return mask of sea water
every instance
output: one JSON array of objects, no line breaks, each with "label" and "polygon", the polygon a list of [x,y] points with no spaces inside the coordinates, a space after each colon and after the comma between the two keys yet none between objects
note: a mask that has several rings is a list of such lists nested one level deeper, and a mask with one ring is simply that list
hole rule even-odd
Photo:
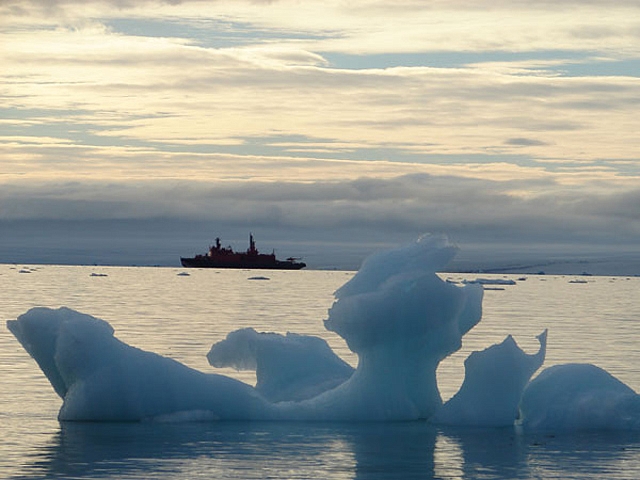
[{"label": "sea water", "polygon": [[[59,423],[56,418],[61,402],[40,370],[6,328],[0,329],[0,478],[14,478],[478,478],[640,478],[640,434],[591,432],[557,435],[517,435],[512,428],[493,429],[436,428],[424,422],[342,424],[286,422],[219,422],[148,424]],[[355,366],[357,360],[342,339],[323,327],[335,290],[351,278],[354,272],[304,270],[296,272],[234,270],[223,271],[162,268],[0,265],[0,307],[5,319],[13,319],[34,306],[69,307],[108,321],[115,329],[117,337],[131,345],[167,356],[199,370],[226,374],[249,383],[256,382],[253,373],[213,369],[205,357],[212,344],[225,338],[228,332],[245,327],[280,333],[292,332],[323,337],[337,354]],[[521,347],[532,354],[539,346],[535,337],[548,327],[549,333],[545,367],[563,363],[595,363],[637,391],[640,387],[640,352],[636,345],[640,335],[640,277],[481,276],[498,282],[485,284],[482,321],[464,337],[462,349],[439,365],[439,389],[446,400],[458,390],[464,375],[463,360],[473,351],[485,349],[512,334]],[[474,275],[441,274],[453,283],[475,279]],[[514,285],[502,285],[504,278],[516,281]]]}]

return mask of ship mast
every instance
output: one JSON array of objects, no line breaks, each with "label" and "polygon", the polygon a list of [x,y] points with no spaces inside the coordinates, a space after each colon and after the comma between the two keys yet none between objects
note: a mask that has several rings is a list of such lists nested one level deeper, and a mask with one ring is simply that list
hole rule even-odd
[{"label": "ship mast", "polygon": [[258,253],[256,248],[255,246],[255,242],[252,233],[250,233],[249,240],[250,245],[249,248],[248,253],[253,255]]}]

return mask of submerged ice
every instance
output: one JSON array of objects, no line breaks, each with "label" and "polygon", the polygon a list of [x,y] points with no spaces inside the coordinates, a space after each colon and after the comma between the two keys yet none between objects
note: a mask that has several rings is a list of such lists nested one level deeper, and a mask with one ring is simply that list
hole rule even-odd
[{"label": "submerged ice", "polygon": [[359,358],[355,370],[337,356],[323,339],[304,335],[260,333],[250,328],[229,333],[226,339],[212,346],[207,358],[212,366],[256,370],[257,383],[254,387],[226,376],[194,370],[171,359],[127,345],[116,338],[109,323],[64,307],[59,309],[34,308],[6,325],[38,364],[63,402],[59,415],[60,420],[122,421],[245,420],[382,421],[427,419],[434,423],[450,425],[503,426],[516,424],[523,430],[602,428],[640,428],[640,402],[635,392],[595,366],[568,365],[552,367],[529,381],[543,363],[546,349],[546,331],[539,336],[540,350],[531,356],[521,350],[510,335],[501,343],[471,354],[465,363],[465,379],[459,392],[443,404],[437,385],[436,370],[440,361],[461,348],[462,337],[481,320],[483,288],[478,282],[460,286],[444,281],[438,275],[457,252],[444,236],[425,236],[412,244],[369,257],[352,279],[335,292],[335,300],[324,326],[342,337]]}]

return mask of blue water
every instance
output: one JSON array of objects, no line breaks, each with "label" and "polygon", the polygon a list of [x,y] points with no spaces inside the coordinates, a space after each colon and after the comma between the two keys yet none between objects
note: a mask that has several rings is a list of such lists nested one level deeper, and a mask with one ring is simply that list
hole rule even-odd
[{"label": "blue water", "polygon": [[[516,435],[512,429],[441,429],[422,422],[375,424],[352,424],[237,422],[170,424],[132,424],[60,423],[55,419],[61,403],[38,367],[6,329],[0,329],[0,424],[0,478],[176,478],[321,478],[325,479],[460,478],[640,478],[640,434],[595,432],[559,435]],[[351,277],[351,272],[259,272],[269,280],[255,280],[255,272],[193,270],[181,277],[182,269],[158,268],[27,266],[0,265],[1,307],[5,319],[15,318],[36,304],[53,307],[64,305],[109,321],[116,330],[116,336],[133,345],[171,357],[203,371],[213,371],[204,357],[212,344],[234,329],[250,326],[262,331],[295,332],[322,336],[344,358],[354,365],[356,360],[340,338],[324,330],[322,322],[332,301],[332,292]],[[444,362],[439,370],[439,385],[445,399],[455,393],[464,375],[462,363],[470,351],[484,349],[511,333],[526,351],[537,351],[536,334],[549,327],[549,339],[546,366],[569,362],[592,362],[606,369],[637,391],[640,386],[640,353],[636,347],[640,334],[640,278],[530,276],[524,281],[513,275],[516,284],[485,291],[483,320],[466,336],[462,350]],[[249,372],[223,371],[249,383],[255,380]],[[456,282],[464,276],[442,275]],[[577,279],[588,283],[570,283]]]}]

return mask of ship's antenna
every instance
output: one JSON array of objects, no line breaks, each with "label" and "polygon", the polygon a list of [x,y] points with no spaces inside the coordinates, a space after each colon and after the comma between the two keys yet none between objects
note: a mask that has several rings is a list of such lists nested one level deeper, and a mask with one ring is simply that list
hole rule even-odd
[{"label": "ship's antenna", "polygon": [[249,241],[250,239],[250,245],[249,252],[253,253],[256,252],[255,241],[254,241],[252,233],[250,231],[250,236]]}]

